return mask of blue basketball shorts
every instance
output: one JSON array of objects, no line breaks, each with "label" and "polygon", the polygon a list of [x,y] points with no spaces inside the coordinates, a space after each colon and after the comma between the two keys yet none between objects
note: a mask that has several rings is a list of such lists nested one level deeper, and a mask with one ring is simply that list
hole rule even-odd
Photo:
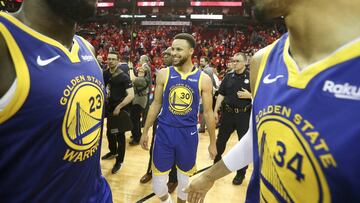
[{"label": "blue basketball shorts", "polygon": [[153,149],[152,172],[153,170],[154,175],[161,175],[168,174],[175,163],[178,170],[183,173],[190,176],[196,172],[196,158],[198,143],[198,135],[197,126],[187,127],[175,127],[169,126],[165,124],[159,123],[156,131]]}]

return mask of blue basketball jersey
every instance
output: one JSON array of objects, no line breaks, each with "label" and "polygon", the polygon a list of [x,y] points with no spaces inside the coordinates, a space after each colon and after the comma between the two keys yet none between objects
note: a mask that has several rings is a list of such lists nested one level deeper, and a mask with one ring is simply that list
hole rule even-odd
[{"label": "blue basketball jersey", "polygon": [[359,147],[360,139],[360,84],[359,76],[360,70],[360,40],[352,42],[338,50],[328,57],[300,71],[289,53],[289,38],[287,34],[269,47],[261,64],[255,89],[256,93],[253,106],[254,140],[254,170],[247,194],[247,202],[360,202],[360,183],[359,179],[360,163],[360,151]]},{"label": "blue basketball jersey", "polygon": [[74,37],[71,52],[58,42],[35,31],[23,24],[15,18],[5,13],[0,13],[0,32],[4,37],[13,61],[17,77],[17,87],[14,98],[4,110],[0,112],[0,202],[112,202],[110,187],[102,175],[99,161],[103,120],[104,84],[101,70],[95,58],[83,39],[77,36]]},{"label": "blue basketball jersey", "polygon": [[171,66],[167,70],[167,79],[164,85],[163,97],[162,104],[162,108],[160,113],[158,117],[158,122],[166,124],[175,127],[188,127],[197,125],[197,117],[199,105],[200,97],[200,86],[202,78],[202,73],[200,70],[196,69],[191,72],[187,74],[181,74],[176,68]]}]

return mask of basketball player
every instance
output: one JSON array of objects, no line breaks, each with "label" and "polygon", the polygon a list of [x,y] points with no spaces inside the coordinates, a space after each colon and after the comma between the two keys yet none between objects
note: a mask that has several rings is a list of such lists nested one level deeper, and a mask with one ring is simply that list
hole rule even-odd
[{"label": "basketball player", "polygon": [[212,90],[211,79],[199,69],[194,68],[191,59],[195,46],[195,41],[191,34],[182,33],[175,36],[172,47],[173,66],[160,70],[157,76],[157,79],[154,100],[150,108],[140,143],[144,149],[148,149],[148,130],[153,124],[156,118],[158,119],[158,126],[156,130],[153,152],[153,189],[155,194],[164,202],[172,202],[168,192],[167,183],[168,175],[174,163],[176,164],[178,170],[177,174],[178,180],[178,202],[186,202],[186,194],[182,191],[188,184],[189,178],[196,170],[195,162],[198,142],[197,121],[197,117],[200,95],[204,103],[204,114],[208,122],[209,135],[210,139],[209,152],[212,159],[216,156],[215,135],[215,125],[214,116],[212,108]]},{"label": "basketball player", "polygon": [[20,11],[14,14],[0,13],[0,148],[0,172],[1,176],[0,187],[0,202],[112,202],[111,191],[105,179],[102,175],[99,162],[100,148],[103,120],[104,86],[101,70],[92,52],[90,45],[82,38],[78,36],[74,36],[76,23],[93,15],[96,8],[96,0],[27,0],[22,3]]},{"label": "basketball player", "polygon": [[[256,54],[251,64],[251,81],[253,97],[253,114],[250,123],[253,127],[222,161],[193,181],[187,189],[189,202],[203,202],[206,193],[212,186],[214,181],[237,169],[242,168],[253,160],[254,170],[246,197],[246,202],[360,202],[359,159],[360,128],[358,124],[360,117],[360,82],[359,77],[360,57],[360,12],[360,1],[349,1],[335,0],[330,2],[325,0],[255,0],[255,12],[260,20],[283,16],[289,31],[275,43]],[[254,156],[249,158],[249,153]]]},{"label": "basketball player", "polygon": [[[145,183],[151,180],[152,178],[152,173],[151,169],[152,161],[152,152],[154,141],[156,130],[157,125],[157,121],[155,119],[153,126],[152,138],[149,153],[150,154],[149,161],[147,171],[146,173],[140,180],[141,183]],[[169,193],[171,194],[176,188],[178,184],[177,177],[177,175],[176,164],[173,164],[173,166],[169,174],[169,180],[167,184]],[[173,61],[172,60],[171,52],[172,48],[170,47],[169,47],[162,53],[163,57],[164,64],[167,68],[168,67],[172,66]]]}]

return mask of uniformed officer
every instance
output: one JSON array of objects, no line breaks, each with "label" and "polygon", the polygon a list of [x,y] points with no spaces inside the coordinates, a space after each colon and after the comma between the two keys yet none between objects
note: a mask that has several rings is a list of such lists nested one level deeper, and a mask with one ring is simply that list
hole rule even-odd
[{"label": "uniformed officer", "polygon": [[[250,85],[249,74],[246,68],[246,56],[242,53],[236,53],[232,59],[233,67],[233,71],[229,72],[224,78],[220,86],[215,108],[215,120],[220,122],[220,127],[217,138],[216,143],[218,153],[215,159],[215,162],[221,160],[221,156],[226,148],[226,144],[231,134],[236,130],[238,135],[239,141],[243,135],[247,133],[251,108],[251,100]],[[233,181],[233,185],[240,185],[244,179],[247,167],[246,167],[238,171]],[[220,121],[218,113],[221,106],[221,116]]]}]

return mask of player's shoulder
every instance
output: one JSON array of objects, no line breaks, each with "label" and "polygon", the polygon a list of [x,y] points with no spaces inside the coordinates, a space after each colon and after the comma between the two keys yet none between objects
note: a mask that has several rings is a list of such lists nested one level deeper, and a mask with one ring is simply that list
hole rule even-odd
[{"label": "player's shoulder", "polygon": [[[252,57],[251,60],[251,68],[258,68],[258,67],[260,64],[262,60],[265,56],[267,52],[271,49],[272,45],[269,45],[265,47],[256,52],[255,53]],[[257,66],[254,65],[256,64]]]},{"label": "player's shoulder", "polygon": [[91,43],[81,36],[77,35],[73,36],[76,37],[78,37],[85,45],[95,56],[96,54],[95,49]]},{"label": "player's shoulder", "polygon": [[203,81],[206,80],[210,80],[211,82],[211,79],[209,75],[203,71],[200,70],[200,76],[201,76]]},{"label": "player's shoulder", "polygon": [[163,77],[167,76],[167,75],[172,67],[171,66],[169,67],[163,68],[159,70],[158,69],[157,77]]},{"label": "player's shoulder", "polygon": [[262,70],[263,70],[266,64],[266,60],[274,46],[276,45],[279,40],[276,40],[276,41],[269,45],[261,49],[255,53],[252,57],[250,61],[250,79],[252,92],[256,93],[256,85],[257,81],[261,75],[262,71],[260,70],[262,66]]},{"label": "player's shoulder", "polygon": [[165,67],[167,68],[163,68],[159,70],[158,71],[156,75],[156,84],[159,85],[164,84],[167,80],[169,76],[170,68],[171,67]]},{"label": "player's shoulder", "polygon": [[12,83],[16,76],[15,71],[15,67],[14,67],[12,58],[9,51],[8,46],[3,35],[0,32],[0,75],[6,76],[6,78],[0,77],[0,98],[10,87]]}]

